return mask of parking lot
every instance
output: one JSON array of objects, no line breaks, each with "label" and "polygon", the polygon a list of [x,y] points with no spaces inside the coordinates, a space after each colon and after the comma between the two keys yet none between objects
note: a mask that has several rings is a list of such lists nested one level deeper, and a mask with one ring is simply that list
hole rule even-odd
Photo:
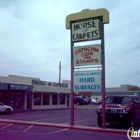
[{"label": "parking lot", "polygon": [[5,123],[0,123],[0,139],[3,140],[23,140],[27,139],[32,140],[79,140],[77,139],[84,140],[94,140],[92,139],[101,140],[119,140],[117,139],[124,140],[128,140],[127,136],[125,135],[119,134],[115,134],[109,133],[111,134],[100,132],[89,131],[77,130],[73,130],[65,128],[50,127],[44,126],[25,125],[21,124]]},{"label": "parking lot", "polygon": [[[42,122],[53,123],[69,125],[70,123],[70,109],[64,109],[66,110],[61,110],[39,111],[32,111],[16,113],[12,113],[9,115],[0,115],[0,118],[3,119],[18,120],[27,121]],[[75,107],[74,115],[75,125],[88,126],[97,126],[96,119],[97,116],[96,115],[95,110],[96,106],[92,105],[87,105],[85,106]]]},{"label": "parking lot", "polygon": [[[31,111],[26,112],[12,113],[9,115],[0,115],[0,119],[4,119],[20,121],[38,122],[50,123],[57,124],[66,125],[70,125],[70,109],[66,109],[62,110],[55,110]],[[97,125],[97,116],[95,110],[95,108],[99,105],[86,105],[82,106],[75,106],[74,113],[74,125],[79,126],[95,127],[99,127]],[[115,125],[112,126],[110,125],[105,126],[108,128],[126,129],[124,128],[120,128],[119,126]],[[140,127],[135,128],[138,129],[140,128]]]},{"label": "parking lot", "polygon": [[[76,140],[78,139],[85,140],[85,136],[87,140],[91,140],[94,138],[101,140],[103,135],[105,140],[111,139],[110,140],[113,138],[117,140],[119,136],[121,140],[122,139],[128,139],[126,135],[116,134],[114,134],[110,133],[109,136],[112,136],[109,139],[108,134],[109,133],[102,132],[86,131],[78,129],[79,130],[73,129],[56,127],[33,125],[35,124],[18,124],[14,123],[14,121],[33,122],[43,123],[48,123],[57,125],[57,124],[70,126],[70,109],[65,109],[63,110],[53,110],[47,111],[49,110],[39,111],[30,111],[26,112],[12,113],[9,115],[0,115],[0,119],[7,120],[13,120],[13,122],[5,123],[1,121],[0,124],[0,128],[1,132],[0,139],[10,140],[9,136],[13,137],[14,135],[14,138],[18,137],[17,140],[20,136],[20,140],[25,139],[31,139],[36,140],[42,138],[40,139],[49,140],[57,139],[64,140],[62,139],[68,140],[72,140],[70,139]],[[96,120],[97,120],[97,116],[95,111],[96,105],[87,105],[83,106],[75,106],[74,115],[74,125],[76,126],[83,127],[98,128]],[[107,128],[116,129],[122,129],[117,126],[113,126],[107,125]]]}]

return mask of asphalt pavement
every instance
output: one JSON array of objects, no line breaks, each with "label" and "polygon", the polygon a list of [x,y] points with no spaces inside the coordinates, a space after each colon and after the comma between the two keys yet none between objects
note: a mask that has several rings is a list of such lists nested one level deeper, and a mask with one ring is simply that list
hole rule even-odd
[{"label": "asphalt pavement", "polygon": [[127,136],[125,135],[119,134],[115,134],[109,133],[111,134],[100,132],[87,131],[79,130],[74,130],[65,128],[61,128],[51,127],[42,126],[26,125],[22,124],[4,123],[0,123],[0,140],[76,140],[80,139],[81,140],[119,140],[128,140]]},{"label": "asphalt pavement", "polygon": [[[22,140],[23,139],[43,140],[43,139],[47,140],[51,140],[55,139],[60,140],[78,140],[76,139],[85,140],[91,140],[95,139],[99,140],[102,139],[107,140],[118,139],[118,138],[123,140],[128,139],[126,135],[126,130],[121,130],[123,129],[118,126],[114,126],[108,125],[107,124],[106,129],[98,128],[97,123],[97,116],[95,110],[97,106],[93,105],[89,105],[85,106],[75,106],[74,115],[74,126],[70,127],[70,109],[60,110],[53,110],[47,111],[49,110],[39,111],[32,111],[16,113],[13,113],[9,115],[0,115],[0,130],[1,135],[0,136],[0,140],[12,140],[14,137],[14,140],[18,139]],[[139,127],[136,128],[139,129]]]}]

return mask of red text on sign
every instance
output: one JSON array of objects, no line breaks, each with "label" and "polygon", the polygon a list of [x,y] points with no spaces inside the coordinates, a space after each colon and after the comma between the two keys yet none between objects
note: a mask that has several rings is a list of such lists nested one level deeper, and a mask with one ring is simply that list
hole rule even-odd
[{"label": "red text on sign", "polygon": [[76,64],[81,64],[92,63],[95,62],[93,63],[98,63],[100,61],[97,59],[88,59],[84,60],[76,60]]}]

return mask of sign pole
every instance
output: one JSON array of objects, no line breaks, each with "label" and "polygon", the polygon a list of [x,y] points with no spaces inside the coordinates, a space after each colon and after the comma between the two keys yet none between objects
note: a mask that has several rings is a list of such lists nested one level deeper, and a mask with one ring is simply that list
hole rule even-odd
[{"label": "sign pole", "polygon": [[[71,48],[71,99],[70,97],[71,101],[71,105],[70,116],[70,125],[73,126],[74,126],[74,98],[73,85],[73,78],[74,74],[73,76],[74,71],[73,60],[73,49],[74,43],[72,41],[72,27],[71,27],[70,34],[70,39],[71,37],[70,41],[71,40],[70,44],[71,42],[70,48],[71,46],[70,50]],[[72,24],[71,22],[70,25],[71,26],[72,26]]]},{"label": "sign pole", "polygon": [[[102,101],[102,127],[105,128],[105,60],[104,41],[104,24],[110,23],[109,22],[109,13],[107,9],[102,8],[100,9],[93,10],[87,9],[85,9],[80,12],[71,14],[66,17],[66,29],[71,29],[70,35],[71,39],[70,38],[71,46],[70,44],[71,50],[71,93],[70,91],[71,97],[71,102],[70,121],[70,125],[73,126],[74,124],[74,90],[75,92],[74,85],[74,68],[75,64],[73,61],[73,55],[74,43],[79,42],[94,40],[101,39],[101,63],[100,63],[102,66]],[[100,26],[101,30],[101,35],[100,37],[99,30],[99,25],[100,21],[98,20],[102,17]],[[97,59],[93,60],[96,61],[96,60]]]},{"label": "sign pole", "polygon": [[102,67],[102,128],[105,128],[106,123],[105,119],[106,121],[105,112],[105,56],[104,41],[104,25],[102,20],[103,20],[101,17],[101,59],[102,63],[101,61]]}]

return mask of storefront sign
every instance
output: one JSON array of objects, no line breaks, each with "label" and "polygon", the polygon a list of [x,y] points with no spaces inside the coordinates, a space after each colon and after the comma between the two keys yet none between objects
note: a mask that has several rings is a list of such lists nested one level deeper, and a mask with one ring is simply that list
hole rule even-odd
[{"label": "storefront sign", "polygon": [[28,86],[24,85],[18,85],[10,84],[10,90],[28,90]]},{"label": "storefront sign", "polygon": [[73,52],[74,59],[72,60],[74,61],[73,64],[74,66],[78,66],[82,65],[80,66],[85,65],[83,66],[88,65],[97,65],[101,64],[101,45],[99,44],[95,45],[91,45],[83,46],[74,47]]},{"label": "storefront sign", "polygon": [[35,85],[46,85],[46,82],[45,81],[37,80],[32,80],[32,84]]},{"label": "storefront sign", "polygon": [[99,20],[97,19],[95,20],[89,20],[82,22],[72,23],[72,41],[75,42],[82,41],[86,41],[98,39],[100,38],[99,25]]},{"label": "storefront sign", "polygon": [[48,84],[49,86],[60,87],[68,88],[68,84],[62,83],[57,83],[49,82]]},{"label": "storefront sign", "polygon": [[101,71],[99,70],[95,71],[75,71],[74,74],[74,91],[80,91],[78,92],[85,91],[101,91]]},{"label": "storefront sign", "polygon": [[32,80],[32,84],[34,85],[38,85],[47,86],[45,85],[49,86],[58,87],[63,87],[67,88],[68,86],[68,84],[63,83],[59,83],[49,82],[38,80]]}]

